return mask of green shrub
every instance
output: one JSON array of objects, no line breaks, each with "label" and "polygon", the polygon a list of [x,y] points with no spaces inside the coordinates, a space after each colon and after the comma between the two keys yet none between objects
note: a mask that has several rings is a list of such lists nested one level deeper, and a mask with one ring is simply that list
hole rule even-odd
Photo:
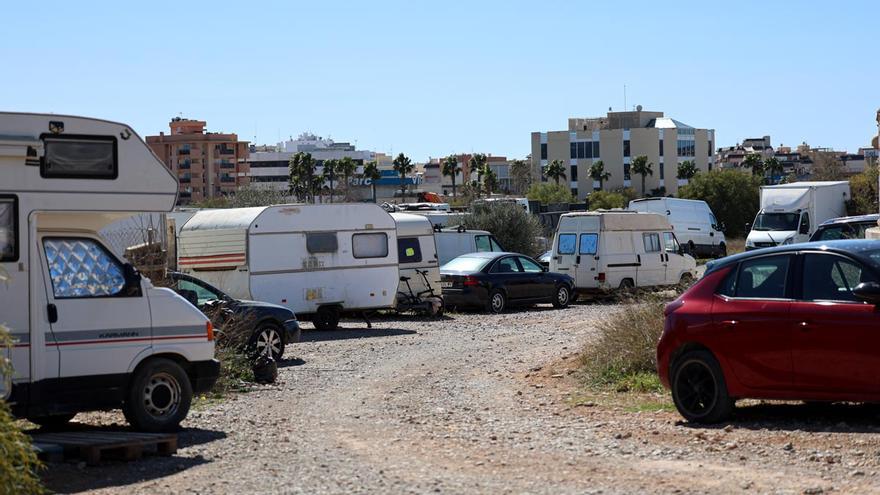
[{"label": "green shrub", "polygon": [[869,165],[864,171],[850,178],[851,198],[851,209],[850,214],[855,215],[878,213],[878,193],[877,189],[878,185],[878,167],[875,165]]},{"label": "green shrub", "polygon": [[620,193],[616,192],[602,191],[596,191],[591,193],[587,198],[589,210],[609,209],[616,208],[625,208],[628,203],[626,197]]},{"label": "green shrub", "polygon": [[706,201],[714,213],[717,220],[725,226],[725,236],[734,238],[745,236],[746,232],[745,225],[752,222],[759,209],[759,189],[762,182],[761,177],[740,170],[725,169],[698,174],[691,179],[689,184],[679,189],[678,197],[686,199],[694,199]]},{"label": "green shrub", "polygon": [[577,201],[571,193],[570,188],[563,184],[558,184],[551,182],[534,183],[529,189],[526,197],[531,200],[539,201],[543,204],[569,203]]},{"label": "green shrub", "polygon": [[472,214],[464,216],[462,220],[462,226],[468,229],[483,230],[491,232],[497,239],[505,250],[525,254],[531,256],[538,254],[537,238],[543,234],[543,228],[537,217],[527,212],[519,204],[503,203],[484,203],[474,205]]},{"label": "green shrub", "polygon": [[[34,494],[45,493],[36,471],[42,466],[31,446],[29,437],[20,430],[5,401],[0,400],[0,493],[7,494]],[[0,377],[11,375],[12,371],[9,361],[4,356],[11,343],[7,330],[0,325],[0,372]]]}]

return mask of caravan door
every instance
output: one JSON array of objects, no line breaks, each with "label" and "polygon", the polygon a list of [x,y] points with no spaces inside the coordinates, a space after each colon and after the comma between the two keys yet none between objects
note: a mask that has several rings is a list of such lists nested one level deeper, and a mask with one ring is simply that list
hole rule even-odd
[{"label": "caravan door", "polygon": [[45,234],[40,238],[51,332],[46,337],[47,348],[57,348],[60,354],[60,377],[121,374],[126,372],[136,357],[152,345],[152,332],[149,305],[139,280],[126,275],[124,263],[117,259],[98,239],[78,234]]},{"label": "caravan door", "polygon": [[0,377],[0,401],[11,391],[6,387],[12,382],[27,382],[30,378],[30,325],[28,308],[29,286],[27,263],[27,246],[22,243],[24,233],[19,221],[18,198],[13,195],[0,195],[0,302],[0,324],[7,326],[13,341],[10,357],[14,368],[14,377]]}]

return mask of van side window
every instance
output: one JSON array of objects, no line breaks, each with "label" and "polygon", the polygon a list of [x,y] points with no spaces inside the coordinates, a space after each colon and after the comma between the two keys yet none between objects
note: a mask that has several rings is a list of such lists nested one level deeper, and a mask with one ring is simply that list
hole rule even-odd
[{"label": "van side window", "polygon": [[576,242],[577,238],[576,234],[560,234],[558,238],[558,243],[557,250],[558,254],[562,255],[575,254]]},{"label": "van side window", "polygon": [[502,246],[498,243],[494,236],[489,236],[490,243],[492,252],[503,252],[504,250]]},{"label": "van side window", "polygon": [[307,251],[312,254],[321,253],[332,253],[338,251],[338,243],[336,233],[329,233],[324,232],[320,233],[306,233],[306,243]]},{"label": "van side window", "polygon": [[676,238],[672,232],[664,232],[663,234],[664,238],[665,252],[678,253],[680,249],[679,244]]},{"label": "van side window", "polygon": [[598,235],[599,234],[591,233],[580,234],[579,254],[584,255],[595,255],[597,251]]},{"label": "van side window", "polygon": [[655,252],[661,252],[660,238],[658,233],[643,233],[644,248],[646,253]]},{"label": "van side window", "polygon": [[43,242],[55,299],[68,298],[103,297],[119,295],[125,288],[126,282],[122,265],[94,240],[86,238],[45,238]]},{"label": "van side window", "polygon": [[41,163],[41,177],[50,178],[116,179],[118,175],[117,144],[115,137],[79,136],[43,136],[45,153]]},{"label": "van side window", "polygon": [[398,238],[398,253],[399,263],[416,263],[422,261],[422,255],[418,238]]},{"label": "van side window", "polygon": [[493,236],[487,235],[476,235],[475,238],[476,252],[501,252],[504,250],[502,248],[494,238]]},{"label": "van side window", "polygon": [[355,258],[382,258],[387,257],[389,252],[388,245],[388,238],[386,233],[362,233],[352,235],[352,253]]},{"label": "van side window", "polygon": [[18,254],[17,201],[15,197],[6,197],[0,196],[0,262],[18,261]]}]

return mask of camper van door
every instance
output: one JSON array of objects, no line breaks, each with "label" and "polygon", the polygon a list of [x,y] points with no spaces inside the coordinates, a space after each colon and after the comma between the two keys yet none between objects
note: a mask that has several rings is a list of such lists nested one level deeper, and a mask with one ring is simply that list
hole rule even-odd
[{"label": "camper van door", "polygon": [[634,237],[633,241],[639,256],[639,265],[637,271],[637,278],[636,285],[642,287],[664,285],[666,280],[666,269],[665,252],[661,238],[661,233],[657,232],[633,232]]},{"label": "camper van door", "polygon": [[[6,310],[0,323],[5,326],[10,333],[13,341],[11,356],[15,381],[28,381],[30,376],[30,366],[29,301],[28,264],[26,260],[28,255],[27,244],[23,241],[27,233],[26,222],[18,222],[21,217],[17,195],[0,195],[0,300]],[[3,382],[0,386],[5,389],[12,377],[0,377]],[[0,391],[0,399],[9,393],[9,389]]]}]

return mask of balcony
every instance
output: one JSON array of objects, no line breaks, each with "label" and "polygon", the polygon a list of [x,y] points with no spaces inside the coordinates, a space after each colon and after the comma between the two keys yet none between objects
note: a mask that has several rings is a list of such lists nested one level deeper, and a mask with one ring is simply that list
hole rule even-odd
[{"label": "balcony", "polygon": [[189,148],[185,148],[181,147],[182,148],[178,148],[178,154],[181,155],[190,155],[191,151]]},{"label": "balcony", "polygon": [[219,165],[221,169],[234,169],[235,167],[235,163],[227,160],[222,160]]},{"label": "balcony", "polygon": [[220,182],[223,183],[233,183],[237,180],[236,179],[235,177],[227,176],[221,176],[220,178]]},{"label": "balcony", "polygon": [[219,146],[215,147],[215,150],[218,154],[223,155],[233,155],[235,154],[235,150],[234,148],[230,148],[224,145],[223,146]]},{"label": "balcony", "polygon": [[191,177],[189,176],[180,176],[179,179],[179,183],[183,184],[187,184],[191,183]]},{"label": "balcony", "polygon": [[190,169],[191,167],[191,160],[189,159],[185,159],[179,163],[179,168],[182,169]]}]

